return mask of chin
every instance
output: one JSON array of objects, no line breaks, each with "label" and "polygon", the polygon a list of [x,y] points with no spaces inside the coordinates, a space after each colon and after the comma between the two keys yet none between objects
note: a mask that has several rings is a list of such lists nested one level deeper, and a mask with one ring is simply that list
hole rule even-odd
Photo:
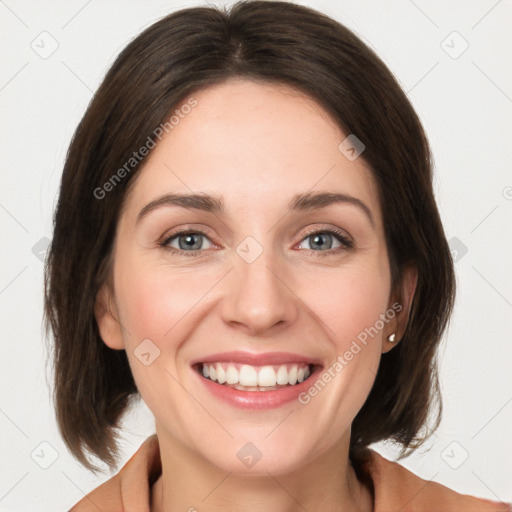
[{"label": "chin", "polygon": [[242,476],[257,476],[268,477],[269,473],[276,476],[290,473],[313,458],[313,446],[308,447],[285,440],[287,436],[285,431],[274,439],[268,437],[269,430],[265,428],[265,433],[260,435],[246,435],[218,443],[213,442],[204,448],[200,455],[206,459],[213,465],[221,470]]}]

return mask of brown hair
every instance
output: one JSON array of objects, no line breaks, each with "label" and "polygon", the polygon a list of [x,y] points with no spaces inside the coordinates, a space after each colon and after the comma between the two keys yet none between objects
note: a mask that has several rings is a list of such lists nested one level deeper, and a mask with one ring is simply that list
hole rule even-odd
[{"label": "brown hair", "polygon": [[287,2],[251,1],[237,3],[228,9],[213,7],[189,8],[174,12],[146,29],[123,50],[106,75],[74,134],[66,159],[54,221],[54,234],[48,257],[45,276],[45,316],[54,336],[55,398],[59,428],[69,449],[88,469],[96,468],[87,457],[91,453],[113,467],[117,455],[116,430],[122,415],[137,392],[125,352],[112,350],[101,341],[93,311],[96,294],[108,273],[116,226],[127,190],[142,165],[138,163],[101,198],[97,192],[154,133],[155,128],[167,121],[170,112],[193,92],[233,77],[293,86],[316,100],[337,122],[345,134],[354,134],[367,146],[362,156],[372,171],[379,190],[393,285],[398,289],[403,268],[410,263],[418,269],[418,282],[407,328],[399,345],[382,356],[377,378],[367,400],[353,422],[350,453],[353,460],[363,457],[369,444],[390,438],[403,446],[402,454],[423,442],[421,432],[436,405],[437,414],[434,429],[439,425],[441,409],[435,352],[451,312],[455,288],[453,264],[433,195],[431,155],[427,140],[417,115],[394,77],[378,56],[347,28],[315,10]]}]

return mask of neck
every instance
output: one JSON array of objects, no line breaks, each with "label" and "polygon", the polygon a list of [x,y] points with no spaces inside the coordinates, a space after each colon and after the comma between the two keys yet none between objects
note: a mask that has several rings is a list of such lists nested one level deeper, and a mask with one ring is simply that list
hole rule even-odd
[{"label": "neck", "polygon": [[295,512],[299,510],[314,510],[320,512],[330,512],[342,510],[357,512],[372,512],[373,502],[370,491],[358,480],[348,457],[348,443],[349,439],[294,471],[284,474],[274,475],[264,470],[253,476],[242,475],[232,471],[224,471],[213,465],[174,439],[159,433],[160,451],[162,463],[162,474],[153,487],[152,512],[167,512],[178,510],[197,512],[204,510],[211,512],[223,511],[229,509],[239,512],[250,512],[269,509],[278,512]]}]

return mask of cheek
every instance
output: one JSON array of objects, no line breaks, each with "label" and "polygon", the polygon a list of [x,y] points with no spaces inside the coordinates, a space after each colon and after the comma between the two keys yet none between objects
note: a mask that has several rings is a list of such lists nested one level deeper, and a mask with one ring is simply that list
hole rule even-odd
[{"label": "cheek", "polygon": [[390,288],[390,276],[385,266],[373,264],[367,264],[350,265],[340,268],[338,272],[317,273],[308,286],[303,288],[303,295],[308,297],[305,301],[323,321],[327,335],[336,346],[337,352],[346,350],[352,339],[365,338],[362,334],[376,325],[379,331],[378,337],[372,329],[373,338],[380,338],[383,326],[380,320],[380,314],[385,314],[388,304]]},{"label": "cheek", "polygon": [[[161,410],[162,404],[169,400],[172,405],[168,411],[179,411],[180,388],[176,386],[177,370],[177,356],[181,344],[187,336],[187,315],[200,299],[204,289],[193,274],[181,274],[157,265],[130,264],[127,260],[119,261],[116,278],[116,295],[119,299],[119,313],[123,328],[123,336],[127,355],[133,376],[140,394],[148,406],[153,412]],[[174,413],[170,413],[174,422],[178,420]],[[162,393],[163,389],[172,390],[168,393]]]},{"label": "cheek", "polygon": [[145,338],[153,339],[160,346],[165,338],[167,345],[173,338],[172,332],[180,329],[180,322],[196,305],[204,294],[204,279],[202,283],[194,273],[181,273],[168,269],[164,269],[158,266],[152,267],[144,267],[140,265],[132,265],[129,272],[120,272],[118,276],[118,285],[116,292],[123,300],[121,313],[124,320],[126,329],[130,334],[131,344],[136,343]]},{"label": "cheek", "polygon": [[382,318],[386,316],[390,287],[390,277],[385,265],[371,264],[362,265],[358,264],[341,268],[335,273],[317,274],[314,280],[315,286],[307,288],[309,292],[305,302],[312,305],[312,310],[324,326],[322,343],[332,355],[331,363],[300,399],[300,403],[310,405],[312,414],[320,424],[338,425],[339,429],[332,429],[325,433],[323,444],[326,448],[336,440],[337,432],[347,429],[363,405],[372,387],[377,373],[381,355],[381,341],[386,324]]}]

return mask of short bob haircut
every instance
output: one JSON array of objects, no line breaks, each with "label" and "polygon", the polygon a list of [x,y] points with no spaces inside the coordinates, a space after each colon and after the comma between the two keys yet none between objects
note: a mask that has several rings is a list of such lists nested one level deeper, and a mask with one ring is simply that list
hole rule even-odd
[{"label": "short bob haircut", "polygon": [[434,197],[432,185],[432,159],[426,135],[414,110],[394,76],[378,56],[345,26],[310,8],[280,1],[241,1],[228,8],[210,7],[186,8],[170,14],[143,31],[118,56],[89,105],[74,134],[66,158],[54,221],[54,233],[45,268],[45,316],[47,329],[53,332],[54,393],[58,423],[63,439],[75,457],[89,469],[97,469],[89,457],[94,455],[113,468],[117,464],[120,418],[138,395],[125,352],[112,350],[102,342],[93,311],[98,288],[109,278],[116,227],[129,187],[145,164],[142,159],[111,186],[105,186],[138,149],[154,139],[154,133],[192,93],[237,76],[257,82],[289,85],[311,97],[329,113],[346,135],[354,134],[366,145],[362,157],[372,172],[378,188],[388,252],[393,290],[399,290],[403,271],[410,264],[418,269],[418,282],[405,334],[396,347],[383,355],[373,388],[352,424],[350,451],[351,462],[362,461],[371,443],[387,439],[402,446],[400,458],[417,448],[429,435],[427,426],[436,411],[434,430],[439,424],[442,412],[437,369],[437,348],[452,311],[455,289],[453,263]]}]

